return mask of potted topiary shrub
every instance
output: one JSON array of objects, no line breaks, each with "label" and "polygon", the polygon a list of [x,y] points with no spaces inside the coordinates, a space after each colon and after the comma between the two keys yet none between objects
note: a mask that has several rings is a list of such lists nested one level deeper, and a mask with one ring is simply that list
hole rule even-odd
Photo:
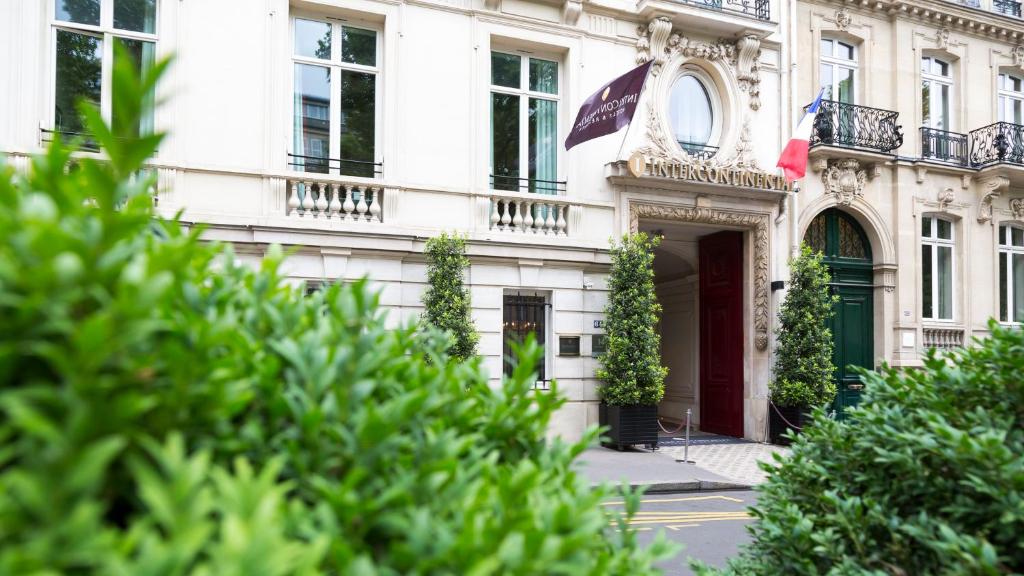
[{"label": "potted topiary shrub", "polygon": [[622,236],[622,241],[611,248],[612,267],[609,282],[609,302],[605,309],[606,347],[597,376],[601,380],[599,418],[602,426],[608,426],[608,444],[622,450],[625,446],[642,444],[654,449],[658,441],[657,406],[664,394],[664,385],[667,369],[660,364],[660,336],[655,329],[661,310],[655,295],[653,264],[653,250],[660,240],[643,233]]},{"label": "potted topiary shrub", "polygon": [[461,361],[475,356],[479,337],[472,319],[469,290],[464,286],[464,277],[470,261],[465,254],[465,238],[457,234],[444,233],[426,241],[425,252],[428,259],[427,279],[428,285],[423,297],[424,313],[420,321],[425,325],[429,325],[446,333],[449,339],[448,353],[453,358]]},{"label": "potted topiary shrub", "polygon": [[820,253],[816,253],[803,244],[799,256],[790,261],[790,285],[779,313],[778,341],[775,360],[774,377],[770,385],[769,428],[771,442],[776,443],[789,443],[782,435],[788,430],[800,431],[814,408],[826,405],[835,398],[836,385],[833,379],[835,367],[832,361],[833,347],[832,333],[826,323],[833,316],[833,306],[838,297],[832,294],[829,287],[830,275]]}]

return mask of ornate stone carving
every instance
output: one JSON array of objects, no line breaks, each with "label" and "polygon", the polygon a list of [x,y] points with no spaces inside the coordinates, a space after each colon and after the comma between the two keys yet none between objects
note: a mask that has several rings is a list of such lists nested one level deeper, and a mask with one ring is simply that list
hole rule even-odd
[{"label": "ornate stone carving", "polygon": [[746,35],[736,40],[736,76],[742,90],[748,93],[750,97],[750,109],[757,111],[760,107],[759,91],[760,79],[759,71],[760,41],[755,35]]},{"label": "ornate stone carving", "polygon": [[1009,200],[1009,208],[1014,219],[1017,220],[1024,220],[1024,198],[1014,198]]},{"label": "ornate stone carving", "polygon": [[875,268],[876,278],[876,284],[882,286],[886,293],[891,293],[895,291],[897,275],[897,271],[895,267],[890,265],[882,265]]},{"label": "ornate stone carving", "polygon": [[1011,53],[1014,65],[1021,68],[1024,68],[1024,45],[1019,45],[1012,48]]},{"label": "ornate stone carving", "polygon": [[835,17],[835,23],[838,30],[842,31],[846,31],[849,27],[852,21],[851,17],[845,10],[845,8],[841,8],[836,11]]},{"label": "ornate stone carving", "polygon": [[638,65],[652,59],[656,62],[652,67],[652,75],[656,76],[669,53],[666,45],[672,30],[672,21],[667,17],[662,16],[652,19],[647,26],[638,28],[637,55],[636,61]]},{"label": "ornate stone carving", "polygon": [[582,2],[579,0],[565,0],[563,5],[562,14],[562,20],[564,24],[572,26],[577,25],[580,16],[582,12]]},{"label": "ornate stone carving", "polygon": [[758,350],[766,350],[768,346],[769,317],[768,244],[769,215],[746,212],[735,212],[700,206],[673,206],[644,203],[629,203],[630,230],[636,232],[639,228],[639,219],[644,218],[738,227],[751,230],[754,241],[754,313],[755,345]]},{"label": "ornate stone carving", "polygon": [[947,187],[937,193],[937,200],[940,210],[945,211],[948,207],[955,199],[955,194],[952,188]]},{"label": "ornate stone carving", "polygon": [[867,176],[867,171],[862,168],[858,160],[846,158],[831,162],[822,174],[822,180],[828,192],[834,195],[839,205],[848,206],[856,199],[862,197],[865,183]]},{"label": "ornate stone carving", "polygon": [[983,195],[979,205],[977,220],[980,223],[987,223],[992,221],[992,201],[1000,196],[1004,190],[1008,189],[1009,185],[1009,178],[1002,176],[992,176],[981,181],[980,184],[982,188]]},{"label": "ornate stone carving", "polygon": [[944,28],[939,29],[936,33],[936,44],[938,48],[944,50],[948,48],[950,32],[949,28]]}]

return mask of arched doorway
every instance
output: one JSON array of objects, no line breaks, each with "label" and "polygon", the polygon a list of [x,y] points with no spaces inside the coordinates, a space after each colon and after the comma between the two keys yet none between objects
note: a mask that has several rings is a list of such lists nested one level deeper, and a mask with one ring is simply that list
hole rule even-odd
[{"label": "arched doorway", "polygon": [[832,291],[840,297],[835,307],[835,313],[829,323],[834,343],[833,361],[836,367],[837,394],[833,406],[839,419],[843,418],[846,408],[858,404],[863,385],[852,367],[856,366],[872,368],[874,359],[873,348],[873,278],[871,245],[862,227],[848,213],[832,208],[819,213],[812,221],[805,234],[804,241],[814,250],[824,254],[824,262],[830,267]]}]

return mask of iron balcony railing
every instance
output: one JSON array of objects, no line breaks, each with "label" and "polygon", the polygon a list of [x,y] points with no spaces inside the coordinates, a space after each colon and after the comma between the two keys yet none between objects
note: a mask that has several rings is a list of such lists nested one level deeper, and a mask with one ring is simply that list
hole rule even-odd
[{"label": "iron balcony railing", "polygon": [[1013,0],[993,0],[993,10],[996,12],[1020,18],[1021,16],[1021,2]]},{"label": "iron balcony railing", "polygon": [[755,18],[764,21],[770,21],[770,9],[769,0],[681,0],[685,3],[700,6],[710,9],[739,14]]},{"label": "iron balcony railing", "polygon": [[303,155],[288,153],[288,166],[295,168],[297,171],[315,173],[338,173],[342,175],[371,178],[380,176],[382,172],[382,162],[337,158],[328,158],[319,156]]},{"label": "iron balcony railing", "polygon": [[970,161],[973,166],[980,167],[990,164],[999,163],[1024,164],[1024,126],[1007,122],[998,122],[970,132]]},{"label": "iron balcony railing", "polygon": [[900,147],[903,141],[902,127],[897,124],[898,112],[828,100],[822,100],[814,122],[813,131],[810,146],[822,145],[875,150],[884,153],[888,153]]},{"label": "iron balcony railing", "polygon": [[526,192],[548,194],[565,194],[567,181],[560,181],[539,179],[521,178],[515,176],[490,174],[490,178],[491,190]]},{"label": "iron balcony railing", "polygon": [[959,4],[967,7],[974,8],[981,8],[980,0],[957,0]]},{"label": "iron balcony railing", "polygon": [[710,145],[683,141],[678,141],[678,143],[683,150],[690,156],[705,161],[710,159],[718,153],[719,147]]},{"label": "iron balcony railing", "polygon": [[969,154],[968,137],[964,134],[926,127],[921,127],[921,156],[925,159],[939,161],[962,166],[969,166]]}]

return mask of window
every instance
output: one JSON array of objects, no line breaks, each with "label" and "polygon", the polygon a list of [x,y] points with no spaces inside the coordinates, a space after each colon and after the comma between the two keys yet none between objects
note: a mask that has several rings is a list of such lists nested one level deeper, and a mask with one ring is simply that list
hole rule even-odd
[{"label": "window", "polygon": [[1003,225],[999,226],[998,242],[999,296],[999,317],[1001,322],[1024,323],[1024,228],[1016,226]]},{"label": "window", "polygon": [[953,320],[953,251],[955,244],[953,237],[953,223],[947,220],[935,217],[922,217],[922,318],[936,320]]},{"label": "window", "polygon": [[821,47],[820,82],[825,91],[823,98],[851,104],[855,102],[855,75],[857,67],[856,47],[851,44],[842,41],[831,39],[821,39]]},{"label": "window", "polygon": [[922,87],[922,125],[926,127],[949,131],[951,127],[950,105],[952,88],[952,68],[949,63],[939,59],[930,57],[923,57],[921,61]]},{"label": "window", "polygon": [[998,110],[998,117],[999,121],[1008,122],[1016,124],[1022,124],[1022,108],[1024,108],[1024,81],[1021,77],[1011,74],[1003,73],[998,75],[998,91],[999,95]]},{"label": "window", "polygon": [[376,30],[334,22],[300,18],[293,19],[293,147],[290,164],[300,171],[338,174],[370,178],[379,174],[381,163],[377,160],[378,88],[380,49],[380,35]]},{"label": "window", "polygon": [[[54,62],[54,113],[52,125],[55,131],[70,134],[83,133],[84,123],[77,110],[77,103],[82,100],[90,102],[99,107],[102,116],[118,130],[125,128],[112,99],[111,80],[115,54],[112,43],[117,42],[125,49],[124,53],[140,73],[150,68],[155,61],[156,23],[156,0],[52,0],[54,8],[52,27]],[[134,128],[139,132],[147,133],[153,130],[152,105],[150,100],[148,108],[149,114],[140,120],[140,125]]]},{"label": "window", "polygon": [[491,185],[494,190],[526,191],[547,194],[556,194],[564,183],[558,181],[558,160],[559,140],[558,131],[559,67],[556,61],[518,54],[494,51],[491,54],[491,85],[490,94],[491,128]]},{"label": "window", "polygon": [[[503,304],[503,373],[507,376],[511,375],[518,363],[511,346],[512,342],[523,342],[529,334],[533,334],[539,346],[544,346],[546,341],[548,305],[544,296],[537,295],[505,294]],[[547,381],[547,375],[545,358],[547,354],[546,349],[544,354],[538,362],[536,369],[538,381]]]},{"label": "window", "polygon": [[709,144],[713,143],[715,124],[715,116],[712,95],[705,83],[696,74],[685,72],[673,83],[670,93],[669,108],[669,117],[674,137],[682,149],[690,154],[710,156]]}]

